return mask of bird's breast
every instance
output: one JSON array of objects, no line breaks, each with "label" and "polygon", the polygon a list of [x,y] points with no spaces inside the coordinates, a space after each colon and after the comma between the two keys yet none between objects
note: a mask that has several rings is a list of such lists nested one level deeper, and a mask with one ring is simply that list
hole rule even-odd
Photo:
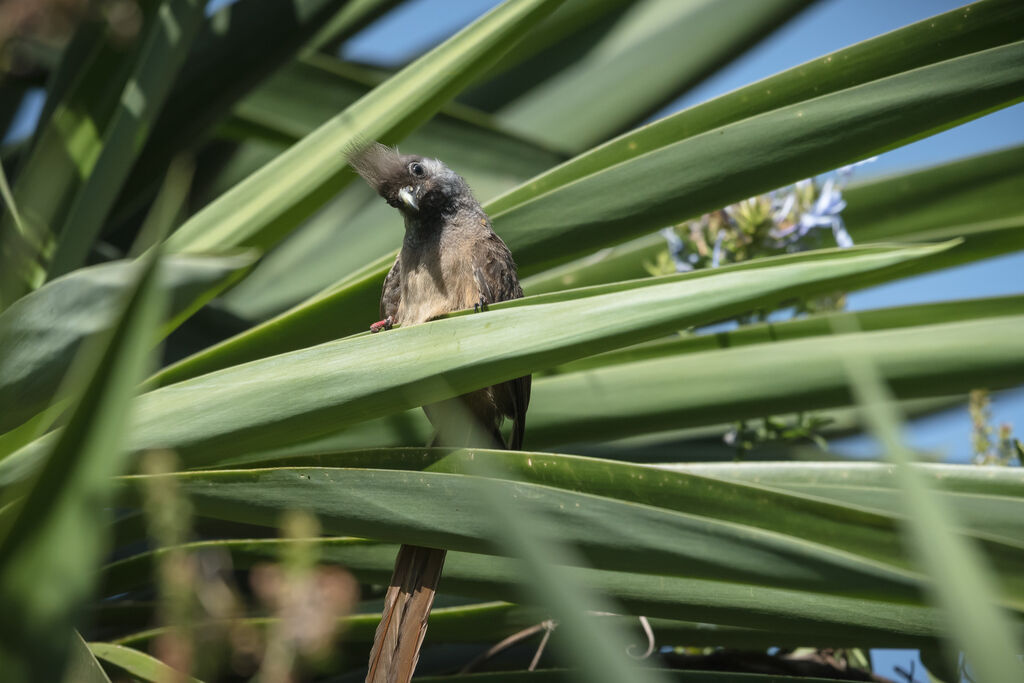
[{"label": "bird's breast", "polygon": [[480,292],[473,274],[473,260],[468,250],[456,249],[441,249],[434,258],[423,259],[404,269],[401,275],[401,295],[398,310],[398,321],[404,326],[419,324],[453,311],[472,307],[480,298]]}]

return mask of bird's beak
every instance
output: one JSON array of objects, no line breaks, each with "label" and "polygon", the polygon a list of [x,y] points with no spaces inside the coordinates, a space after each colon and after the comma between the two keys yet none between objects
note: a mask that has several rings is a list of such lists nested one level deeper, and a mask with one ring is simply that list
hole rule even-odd
[{"label": "bird's beak", "polygon": [[418,205],[415,196],[411,187],[408,186],[401,189],[398,194],[399,199],[408,207],[415,211],[418,211]]}]

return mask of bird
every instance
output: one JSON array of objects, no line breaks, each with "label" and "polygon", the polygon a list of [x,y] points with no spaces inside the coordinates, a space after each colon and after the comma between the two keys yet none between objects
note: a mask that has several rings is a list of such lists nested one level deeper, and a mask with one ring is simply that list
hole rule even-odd
[{"label": "bird", "polygon": [[[400,153],[397,149],[376,142],[355,145],[346,153],[349,164],[404,220],[404,237],[400,251],[384,281],[380,303],[380,319],[369,327],[373,333],[425,323],[458,310],[486,311],[491,304],[524,296],[511,251],[493,229],[490,220],[465,180],[438,159]],[[370,658],[366,683],[405,683],[413,675],[445,557],[445,550],[405,544],[400,548]],[[436,431],[430,446],[507,448],[521,450],[525,431],[525,418],[530,398],[531,377],[527,375],[422,408]],[[506,417],[513,421],[510,437],[505,441],[500,428]]]}]

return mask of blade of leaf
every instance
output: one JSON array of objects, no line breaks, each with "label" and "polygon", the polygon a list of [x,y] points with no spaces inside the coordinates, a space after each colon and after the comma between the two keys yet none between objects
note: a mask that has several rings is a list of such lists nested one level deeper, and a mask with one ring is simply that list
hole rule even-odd
[{"label": "blade of leaf", "polygon": [[[60,680],[66,683],[110,683],[110,680],[79,633],[75,630],[73,637],[67,665]],[[12,675],[9,670],[6,675]]]},{"label": "blade of leaf", "polygon": [[99,642],[92,642],[87,645],[93,655],[142,680],[157,683],[170,680],[181,681],[185,683],[203,683],[198,679],[185,675],[169,667],[158,659],[138,650],[115,644]]},{"label": "blade of leaf", "polygon": [[[881,268],[898,267],[909,259],[930,254],[933,247],[791,262],[783,266],[722,271],[712,276],[654,284],[646,280],[643,287],[575,300],[528,306],[495,306],[485,315],[461,316],[377,335],[362,335],[230,368],[158,389],[142,397],[137,447],[174,447],[193,465],[249,448],[267,448],[330,433],[350,424],[439,400],[574,358],[655,337],[688,324],[716,319],[846,277]],[[31,447],[0,462],[0,473],[32,461]],[[397,362],[406,357],[420,358],[416,364]],[[567,316],[575,322],[570,327],[561,323]]]}]

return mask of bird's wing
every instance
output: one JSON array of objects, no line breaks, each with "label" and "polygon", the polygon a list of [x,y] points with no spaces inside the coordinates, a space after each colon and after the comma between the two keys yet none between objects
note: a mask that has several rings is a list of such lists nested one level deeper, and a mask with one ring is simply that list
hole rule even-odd
[{"label": "bird's wing", "polygon": [[386,319],[390,316],[396,319],[399,306],[401,288],[400,267],[400,254],[385,279],[380,304],[380,315],[382,319]]},{"label": "bird's wing", "polygon": [[[516,267],[510,251],[501,239],[492,231],[485,239],[484,248],[479,250],[474,269],[474,276],[487,303],[493,303],[523,297],[523,292],[517,276]],[[495,387],[495,400],[502,413],[514,421],[509,447],[517,451],[521,448],[525,431],[525,418],[531,394],[531,376],[527,375],[504,383]]]}]

